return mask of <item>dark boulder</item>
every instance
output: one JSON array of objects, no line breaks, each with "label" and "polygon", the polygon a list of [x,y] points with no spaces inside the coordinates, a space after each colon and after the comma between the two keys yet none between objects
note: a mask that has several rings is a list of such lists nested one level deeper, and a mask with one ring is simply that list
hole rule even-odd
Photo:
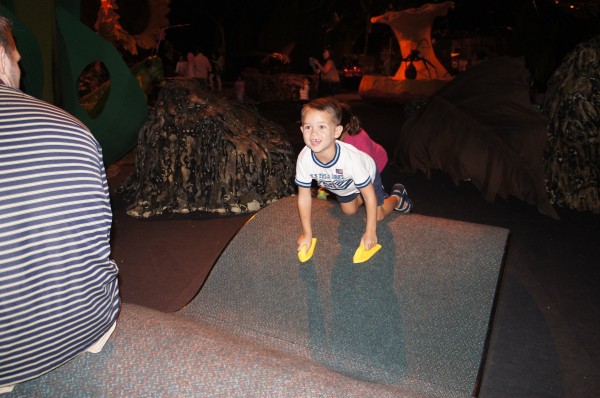
[{"label": "dark boulder", "polygon": [[257,210],[275,200],[294,193],[293,181],[295,162],[295,155],[289,142],[284,138],[282,128],[276,124],[267,120],[251,107],[243,104],[231,102],[211,92],[199,81],[192,79],[173,79],[168,81],[159,93],[156,105],[139,134],[136,156],[135,172],[120,189],[124,199],[129,203],[128,214],[137,217],[148,217],[167,212],[175,213],[206,212],[225,214],[238,214]]},{"label": "dark boulder", "polygon": [[577,46],[571,53],[567,55],[548,82],[543,111],[549,116],[548,141],[545,152],[545,164],[546,188],[553,203],[560,207],[600,214],[600,35]]}]

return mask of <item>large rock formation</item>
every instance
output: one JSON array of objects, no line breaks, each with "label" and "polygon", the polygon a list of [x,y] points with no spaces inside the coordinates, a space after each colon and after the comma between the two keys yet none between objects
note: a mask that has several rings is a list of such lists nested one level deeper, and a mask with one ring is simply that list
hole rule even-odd
[{"label": "large rock formation", "polygon": [[550,119],[548,130],[548,141],[545,153],[546,188],[551,200],[555,205],[581,211],[589,211],[596,214],[600,213],[600,35],[588,41],[580,44],[565,58],[548,83],[543,109]]},{"label": "large rock formation", "polygon": [[139,134],[135,172],[121,189],[124,199],[131,203],[127,214],[137,217],[148,217],[165,212],[182,213],[201,211],[224,214],[236,214],[256,210],[270,202],[293,193],[294,155],[292,147],[283,137],[281,127],[267,120],[250,107],[237,103],[230,102],[208,91],[200,82],[193,79],[171,79],[160,91],[156,105]]}]

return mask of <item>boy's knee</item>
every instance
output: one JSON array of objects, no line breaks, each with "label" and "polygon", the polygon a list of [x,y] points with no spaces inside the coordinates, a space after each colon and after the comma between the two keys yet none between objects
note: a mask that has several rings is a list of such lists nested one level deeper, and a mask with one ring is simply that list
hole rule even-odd
[{"label": "boy's knee", "polygon": [[352,215],[356,213],[357,211],[357,207],[347,206],[342,206],[341,208],[343,213],[346,215]]}]

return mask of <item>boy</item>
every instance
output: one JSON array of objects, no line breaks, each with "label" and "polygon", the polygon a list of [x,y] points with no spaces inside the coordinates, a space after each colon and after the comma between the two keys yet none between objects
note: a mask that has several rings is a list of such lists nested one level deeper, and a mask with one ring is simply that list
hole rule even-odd
[{"label": "boy", "polygon": [[404,187],[400,184],[394,184],[391,196],[385,194],[379,173],[373,159],[353,146],[337,140],[343,131],[341,120],[342,111],[339,102],[329,97],[325,97],[314,100],[303,107],[301,114],[302,123],[300,127],[306,147],[300,152],[297,160],[295,181],[298,186],[298,209],[303,232],[298,239],[298,252],[304,247],[308,250],[312,243],[311,208],[312,201],[311,188],[312,180],[316,180],[318,185],[337,195],[343,213],[350,215],[355,213],[363,203],[366,209],[366,228],[360,242],[367,252],[377,244],[376,224],[395,210],[406,213],[412,209],[412,204]]}]

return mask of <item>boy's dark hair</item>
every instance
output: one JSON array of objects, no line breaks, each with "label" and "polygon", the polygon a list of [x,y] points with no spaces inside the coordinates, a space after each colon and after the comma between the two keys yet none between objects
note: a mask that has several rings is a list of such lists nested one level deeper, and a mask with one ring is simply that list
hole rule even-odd
[{"label": "boy's dark hair", "polygon": [[335,126],[341,125],[342,113],[341,105],[338,101],[331,97],[322,97],[313,100],[309,102],[302,107],[301,114],[301,120],[304,120],[305,113],[309,109],[325,112],[330,115],[331,119]]},{"label": "boy's dark hair", "polygon": [[343,127],[343,131],[349,135],[353,136],[358,134],[361,130],[360,122],[359,118],[352,113],[349,104],[341,104],[342,115],[341,122]]}]

